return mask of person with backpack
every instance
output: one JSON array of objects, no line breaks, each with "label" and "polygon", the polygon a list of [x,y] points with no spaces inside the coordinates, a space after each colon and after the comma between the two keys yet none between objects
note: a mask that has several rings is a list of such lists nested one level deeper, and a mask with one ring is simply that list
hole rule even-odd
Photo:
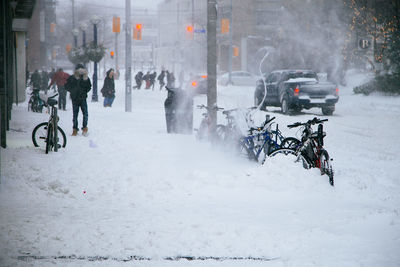
[{"label": "person with backpack", "polygon": [[88,133],[88,117],[87,94],[91,90],[92,86],[90,79],[88,76],[88,72],[82,64],[77,64],[73,75],[69,76],[65,85],[65,89],[70,92],[70,96],[72,101],[73,109],[73,131],[72,136],[76,136],[79,130],[78,127],[78,119],[79,109],[81,109],[83,115],[82,130],[82,134],[86,136]]},{"label": "person with backpack", "polygon": [[115,92],[114,73],[114,68],[113,70],[112,68],[107,71],[106,76],[104,80],[104,84],[102,90],[101,88],[101,92],[104,98],[104,101],[103,106],[106,107],[111,107],[113,102],[115,98]]}]

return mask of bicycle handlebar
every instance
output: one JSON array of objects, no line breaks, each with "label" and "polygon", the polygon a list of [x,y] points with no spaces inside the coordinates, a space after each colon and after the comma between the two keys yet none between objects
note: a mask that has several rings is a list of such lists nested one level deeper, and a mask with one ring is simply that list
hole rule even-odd
[{"label": "bicycle handlebar", "polygon": [[307,125],[309,126],[325,122],[326,121],[328,121],[328,119],[322,119],[324,120],[319,119],[316,117],[315,117],[311,120],[309,120],[305,123],[297,122],[293,124],[289,125],[287,125],[288,128],[292,128],[300,126],[307,126]]},{"label": "bicycle handlebar", "polygon": [[202,105],[198,105],[196,106],[200,109],[205,109],[209,112],[211,110],[218,110],[216,111],[220,110],[223,110],[223,108],[220,108],[216,106],[211,108],[208,108],[210,107],[204,105],[203,103]]}]

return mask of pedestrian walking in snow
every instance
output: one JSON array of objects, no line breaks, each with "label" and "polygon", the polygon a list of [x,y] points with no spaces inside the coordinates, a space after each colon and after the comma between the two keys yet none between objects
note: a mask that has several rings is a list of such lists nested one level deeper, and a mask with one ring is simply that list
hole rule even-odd
[{"label": "pedestrian walking in snow", "polygon": [[41,77],[41,90],[45,91],[45,94],[47,94],[49,80],[49,76],[46,70],[42,70]]},{"label": "pedestrian walking in snow", "polygon": [[30,83],[32,86],[32,90],[40,90],[41,84],[41,76],[38,71],[37,68],[31,76]]},{"label": "pedestrian walking in snow", "polygon": [[157,76],[157,72],[154,71],[151,75],[150,73],[150,87],[152,87],[153,92],[154,90],[155,80]]},{"label": "pedestrian walking in snow", "polygon": [[167,78],[167,86],[165,87],[171,88],[175,88],[175,77],[173,73],[173,72],[166,71],[168,72],[166,72]]},{"label": "pedestrian walking in snow", "polygon": [[164,80],[165,76],[165,70],[162,70],[158,77],[157,78],[158,82],[159,81],[160,88],[160,92],[165,84]]},{"label": "pedestrian walking in snow", "polygon": [[65,85],[66,90],[70,92],[70,96],[72,101],[73,109],[73,131],[72,136],[76,136],[79,130],[78,127],[78,119],[79,109],[81,109],[83,115],[82,130],[82,135],[87,135],[88,131],[88,113],[87,98],[87,94],[91,89],[92,85],[86,69],[82,64],[77,64],[73,75],[72,75],[67,79],[67,83]]},{"label": "pedestrian walking in snow", "polygon": [[150,73],[149,71],[143,76],[143,80],[145,81],[145,89],[149,89],[150,87]]},{"label": "pedestrian walking in snow", "polygon": [[135,75],[135,78],[136,86],[132,88],[137,89],[141,89],[141,87],[143,79],[143,73],[144,72],[140,71]]},{"label": "pedestrian walking in snow", "polygon": [[[53,78],[56,72],[54,68],[52,68],[51,72],[49,74],[49,79],[52,80],[53,80]],[[56,84],[51,84],[53,85],[48,88],[49,90],[52,86],[54,93],[57,92],[56,88]]]},{"label": "pedestrian walking in snow", "polygon": [[106,107],[111,107],[113,102],[115,98],[115,90],[114,75],[114,71],[112,68],[108,70],[106,76],[104,80],[103,89],[102,87],[101,92],[104,98],[104,101],[103,106]]},{"label": "pedestrian walking in snow", "polygon": [[54,74],[48,87],[49,90],[52,85],[57,85],[58,95],[59,93],[58,100],[58,108],[64,110],[66,110],[66,98],[67,92],[65,89],[65,85],[70,75],[64,72],[62,68],[59,68],[57,72]]}]

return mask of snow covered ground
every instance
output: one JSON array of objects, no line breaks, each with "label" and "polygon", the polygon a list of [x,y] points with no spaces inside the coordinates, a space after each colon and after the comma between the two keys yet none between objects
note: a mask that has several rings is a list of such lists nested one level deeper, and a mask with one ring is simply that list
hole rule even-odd
[{"label": "snow covered ground", "polygon": [[[362,96],[352,94],[352,86],[361,82],[365,75],[352,73],[347,87],[340,88],[341,97],[334,114],[324,126],[327,133],[325,145],[333,159],[336,187],[330,187],[327,176],[320,176],[319,170],[304,170],[299,166],[280,159],[270,159],[262,166],[247,161],[205,143],[196,141],[194,135],[166,134],[163,103],[166,91],[133,90],[133,109],[131,113],[124,112],[124,81],[117,81],[117,97],[111,109],[102,107],[102,96],[97,104],[89,101],[89,137],[72,137],[72,109],[69,101],[67,111],[59,111],[61,127],[67,132],[67,148],[46,155],[42,149],[35,148],[31,141],[31,131],[37,123],[47,120],[48,115],[28,112],[26,103],[13,107],[10,130],[7,134],[8,147],[1,150],[0,219],[0,266],[118,266],[122,265],[149,266],[336,266],[344,267],[364,266],[400,266],[400,162],[397,154],[400,150],[399,133],[400,98],[378,95]],[[218,105],[227,108],[252,106],[254,87],[219,87]],[[286,124],[322,116],[320,109],[312,109],[295,116],[283,116],[278,109],[271,108],[269,114],[274,117],[286,136],[296,136],[296,129],[287,129]],[[199,126],[202,110],[194,109],[194,127]],[[205,260],[170,260],[178,256],[205,257]],[[206,102],[205,96],[195,97],[195,105]],[[265,111],[255,114],[260,121],[265,115]]]}]

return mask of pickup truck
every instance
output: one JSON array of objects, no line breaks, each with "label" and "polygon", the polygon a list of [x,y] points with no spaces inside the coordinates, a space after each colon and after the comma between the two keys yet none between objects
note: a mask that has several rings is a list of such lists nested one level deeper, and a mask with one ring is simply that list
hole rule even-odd
[{"label": "pickup truck", "polygon": [[[265,79],[257,80],[256,89],[254,95],[254,101],[256,106],[261,105],[261,109],[266,109],[266,106],[272,106],[281,107],[282,113],[287,114],[294,112],[300,112],[303,108],[308,109],[315,107],[321,107],[323,115],[332,115],[335,109],[335,105],[338,101],[339,97],[339,91],[335,84],[328,82],[320,82],[316,72],[309,70],[278,70],[271,72]],[[264,98],[265,90],[267,93],[265,99]]]}]

